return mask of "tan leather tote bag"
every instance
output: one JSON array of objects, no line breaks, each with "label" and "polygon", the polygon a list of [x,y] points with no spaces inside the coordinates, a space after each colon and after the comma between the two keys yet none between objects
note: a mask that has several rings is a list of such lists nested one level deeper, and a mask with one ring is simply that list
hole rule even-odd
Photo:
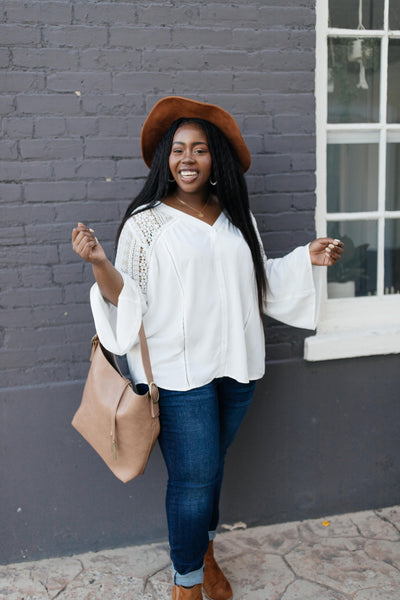
[{"label": "tan leather tote bag", "polygon": [[114,355],[103,347],[96,334],[92,340],[91,363],[80,406],[71,421],[73,426],[97,452],[111,470],[122,482],[126,482],[143,473],[150,455],[160,431],[159,416],[159,391],[153,380],[147,342],[142,324],[139,336],[141,355],[149,389],[145,395],[140,395],[135,392],[130,381],[122,375]]}]

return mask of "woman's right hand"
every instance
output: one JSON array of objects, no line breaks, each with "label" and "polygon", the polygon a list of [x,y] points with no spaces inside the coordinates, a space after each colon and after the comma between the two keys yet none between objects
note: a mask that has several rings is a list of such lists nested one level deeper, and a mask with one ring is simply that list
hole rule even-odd
[{"label": "woman's right hand", "polygon": [[99,264],[107,260],[106,255],[101,245],[94,235],[94,231],[82,223],[79,222],[72,232],[72,245],[73,249],[80,257],[94,265]]}]

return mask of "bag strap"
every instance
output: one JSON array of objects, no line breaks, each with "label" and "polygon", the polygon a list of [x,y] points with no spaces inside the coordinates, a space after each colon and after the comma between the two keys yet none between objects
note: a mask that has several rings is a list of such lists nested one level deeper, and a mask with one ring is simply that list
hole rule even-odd
[{"label": "bag strap", "polygon": [[143,322],[142,323],[139,332],[139,342],[142,361],[145,374],[149,389],[149,393],[150,397],[154,403],[158,402],[159,392],[154,380],[152,371],[150,358],[147,340],[144,329]]},{"label": "bag strap", "polygon": [[[154,404],[157,403],[159,395],[158,389],[154,381],[146,335],[144,330],[143,321],[139,331],[139,344],[144,371],[149,389],[149,394]],[[103,352],[107,359],[114,367],[122,377],[123,377],[117,361],[115,355],[104,347],[101,343],[97,334],[91,339],[92,349],[90,360],[92,360],[93,355],[97,342],[101,347]]]},{"label": "bag strap", "polygon": [[153,376],[148,346],[146,337],[143,325],[143,321],[139,331],[139,342],[142,362],[147,382],[149,386],[153,381]]}]

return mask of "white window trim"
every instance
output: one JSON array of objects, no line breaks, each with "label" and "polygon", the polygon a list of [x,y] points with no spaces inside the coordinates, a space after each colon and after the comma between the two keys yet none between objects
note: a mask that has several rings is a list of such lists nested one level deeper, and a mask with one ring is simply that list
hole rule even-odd
[{"label": "white window trim", "polygon": [[[327,280],[323,281],[320,314],[316,335],[306,338],[304,346],[304,358],[309,361],[316,361],[396,353],[400,353],[400,295],[383,295],[383,278],[378,276],[378,296],[336,299],[327,299]],[[317,203],[315,216],[317,235],[323,238],[327,233],[326,182],[327,181],[326,162],[328,131],[330,136],[340,135],[339,130],[352,129],[354,125],[327,124],[327,64],[328,0],[317,0],[316,5],[316,130],[317,137],[316,154],[316,191]],[[380,135],[380,152],[386,143],[388,135],[386,120],[386,102],[381,102],[380,123],[363,124],[358,130],[365,130],[366,135]],[[388,48],[388,37],[381,31],[368,31],[329,29],[330,34],[352,37],[362,34],[366,37],[384,37],[380,65],[387,64]],[[381,154],[380,165],[379,210],[371,215],[374,219],[385,216],[384,205],[386,177],[386,165]],[[387,70],[381,68],[380,80],[381,94],[387,92]],[[384,257],[382,243],[378,255],[378,273],[382,274]],[[384,30],[388,30],[389,4],[385,1]],[[379,222],[379,235],[383,236],[384,222],[382,218]],[[390,124],[390,131],[400,131],[400,124]],[[400,37],[400,31],[390,32],[391,37]],[[338,215],[330,215],[329,220],[335,219]],[[363,213],[364,218],[368,215]]]}]

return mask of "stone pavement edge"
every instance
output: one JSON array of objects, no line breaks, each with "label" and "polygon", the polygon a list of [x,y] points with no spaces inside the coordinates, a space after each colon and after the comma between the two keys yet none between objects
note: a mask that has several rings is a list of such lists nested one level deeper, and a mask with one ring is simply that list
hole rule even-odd
[{"label": "stone pavement edge", "polygon": [[[309,520],[250,528],[235,529],[219,534],[215,543],[216,558],[232,583],[235,600],[400,600],[400,506]],[[169,600],[171,596],[171,573],[167,542],[141,546],[134,546],[51,559],[0,566],[0,600]]]}]

